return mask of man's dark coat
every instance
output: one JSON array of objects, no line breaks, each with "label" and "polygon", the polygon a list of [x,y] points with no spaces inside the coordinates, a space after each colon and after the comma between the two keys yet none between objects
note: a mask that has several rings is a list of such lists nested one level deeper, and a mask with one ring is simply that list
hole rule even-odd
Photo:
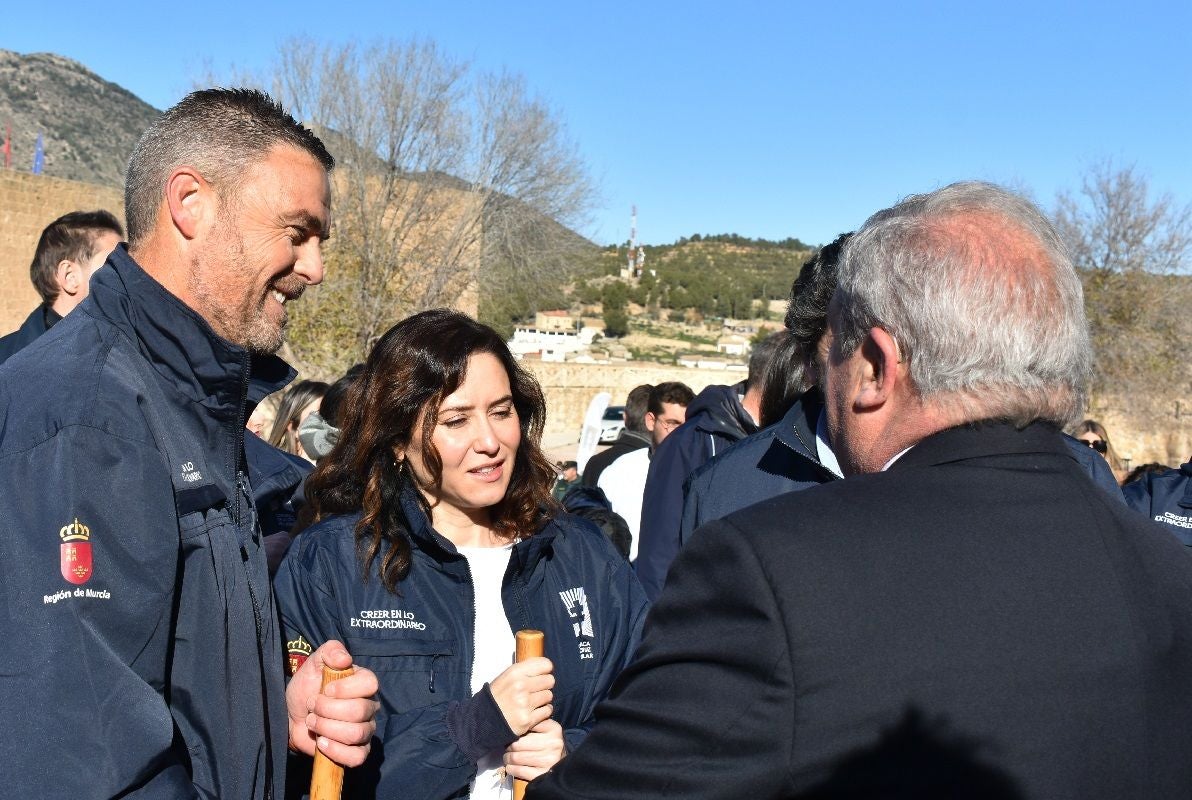
[{"label": "man's dark coat", "polygon": [[17,330],[0,338],[0,365],[18,352],[26,347],[49,330],[46,321],[46,306],[40,305],[32,311]]},{"label": "man's dark coat", "polygon": [[1023,430],[991,425],[950,429],[922,441],[885,472],[834,482],[754,505],[700,530],[683,550],[649,619],[637,657],[597,712],[598,724],[585,744],[530,787],[530,800],[554,798],[1007,797],[1096,800],[1186,798],[1192,793],[1192,561],[1178,541],[1096,488],[1069,455],[1057,431],[1039,424]]}]

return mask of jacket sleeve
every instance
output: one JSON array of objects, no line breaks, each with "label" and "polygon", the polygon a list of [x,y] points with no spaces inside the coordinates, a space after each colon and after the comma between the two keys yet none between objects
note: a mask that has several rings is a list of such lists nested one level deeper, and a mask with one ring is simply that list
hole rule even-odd
[{"label": "jacket sleeve", "polygon": [[681,428],[669,436],[655,452],[651,461],[643,496],[637,560],[635,564],[637,575],[648,598],[653,602],[661,592],[670,566],[680,548],[680,527],[683,510],[683,485],[691,470],[701,462],[697,452],[698,437],[707,435],[693,428],[688,431]]},{"label": "jacket sleeve", "polygon": [[598,723],[582,746],[529,786],[528,799],[664,797],[707,798],[774,797],[781,796],[793,741],[794,697],[791,663],[784,623],[760,559],[743,536],[721,520],[702,528],[678,558],[665,591],[652,609],[636,658],[614,685],[610,698],[597,709]]},{"label": "jacket sleeve", "polygon": [[628,667],[635,655],[640,641],[643,626],[649,607],[644,591],[628,562],[610,547],[606,559],[607,565],[603,583],[599,584],[608,594],[597,607],[611,610],[602,619],[602,658],[598,674],[592,684],[585,705],[589,712],[580,724],[564,729],[565,746],[568,753],[574,752],[585,739],[595,723],[597,705],[607,697],[616,678]]},{"label": "jacket sleeve", "polygon": [[82,797],[197,798],[201,793],[192,784],[166,698],[179,541],[179,531],[168,467],[152,444],[123,438],[93,427],[75,425],[61,428],[48,438],[0,456],[0,521],[6,556],[0,560],[0,591],[6,613],[0,616],[0,640],[5,641],[6,665],[0,673],[0,728],[6,732],[3,770],[6,794],[16,797]]},{"label": "jacket sleeve", "polygon": [[[375,785],[376,796],[449,797],[468,785],[476,774],[476,762],[482,754],[505,747],[515,739],[487,687],[466,701],[452,700],[403,710],[392,698],[401,694],[395,682],[427,679],[426,673],[374,668],[380,683],[382,714],[368,763],[354,779]],[[282,563],[275,579],[275,591],[290,652],[300,636],[313,649],[331,638],[344,642],[352,653],[351,637],[341,627],[344,609],[336,592],[351,584],[360,585],[358,562],[353,558],[336,559],[327,548],[310,546],[313,530],[302,533]],[[380,665],[363,654],[351,653],[356,661],[370,667]]]}]

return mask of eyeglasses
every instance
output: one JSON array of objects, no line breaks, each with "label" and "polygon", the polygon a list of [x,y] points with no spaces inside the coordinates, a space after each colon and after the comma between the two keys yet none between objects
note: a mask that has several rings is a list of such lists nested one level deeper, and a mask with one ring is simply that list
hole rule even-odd
[{"label": "eyeglasses", "polygon": [[1108,446],[1106,441],[1101,439],[1095,440],[1079,440],[1102,455],[1107,453]]}]

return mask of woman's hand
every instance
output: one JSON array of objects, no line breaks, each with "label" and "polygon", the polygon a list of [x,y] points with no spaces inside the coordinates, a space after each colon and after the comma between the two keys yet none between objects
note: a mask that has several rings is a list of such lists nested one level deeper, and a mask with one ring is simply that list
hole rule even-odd
[{"label": "woman's hand", "polygon": [[536,657],[512,665],[495,678],[490,684],[490,691],[511,730],[519,736],[523,736],[537,725],[550,717],[552,706],[554,678],[552,674],[553,666],[548,658]]},{"label": "woman's hand", "polygon": [[548,718],[534,726],[528,733],[509,745],[504,755],[504,761],[507,775],[529,781],[545,773],[566,755],[562,727],[557,721]]}]

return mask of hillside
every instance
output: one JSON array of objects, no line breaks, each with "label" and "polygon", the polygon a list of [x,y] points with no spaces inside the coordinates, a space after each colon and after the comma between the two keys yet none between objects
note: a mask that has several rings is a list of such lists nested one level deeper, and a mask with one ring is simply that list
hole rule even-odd
[{"label": "hillside", "polygon": [[98,76],[79,63],[54,54],[40,53],[25,55],[0,49],[0,125],[12,125],[12,168],[27,171],[32,167],[38,133],[43,135],[45,175],[109,186],[122,186],[126,162],[139,136],[159,115],[158,111],[123,88]]},{"label": "hillside", "polygon": [[787,299],[793,281],[803,264],[814,250],[796,239],[774,242],[731,236],[695,236],[668,245],[645,246],[644,271],[640,279],[622,279],[617,277],[627,261],[626,247],[605,248],[593,268],[594,276],[576,285],[573,296],[578,302],[589,304],[600,302],[623,307],[622,299],[642,308],[645,315],[654,318],[671,317],[702,318],[772,318],[771,301]]}]

